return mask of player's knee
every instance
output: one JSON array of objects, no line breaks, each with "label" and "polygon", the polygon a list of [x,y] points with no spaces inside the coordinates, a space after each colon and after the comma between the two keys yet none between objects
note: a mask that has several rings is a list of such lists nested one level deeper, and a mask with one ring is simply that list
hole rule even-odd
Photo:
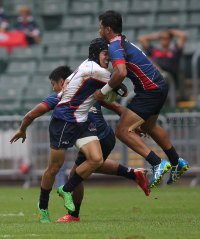
[{"label": "player's knee", "polygon": [[[117,127],[115,131],[115,134],[117,138],[121,140],[122,139],[123,139],[126,132],[126,130],[120,127]],[[127,130],[127,132],[128,132],[128,131]]]},{"label": "player's knee", "polygon": [[60,170],[60,166],[59,165],[55,165],[51,167],[49,171],[50,171],[50,175],[53,177],[55,177],[59,171]]},{"label": "player's knee", "polygon": [[90,164],[92,168],[96,169],[102,166],[102,165],[104,161],[102,155],[97,155],[99,156],[96,156],[93,158],[89,160]]},{"label": "player's knee", "polygon": [[155,125],[151,127],[141,125],[141,129],[150,135],[156,130],[156,125]]}]

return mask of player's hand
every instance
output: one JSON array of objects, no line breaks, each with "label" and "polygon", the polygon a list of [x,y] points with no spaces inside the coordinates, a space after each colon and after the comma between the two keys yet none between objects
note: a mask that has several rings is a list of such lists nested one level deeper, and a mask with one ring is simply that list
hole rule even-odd
[{"label": "player's hand", "polygon": [[15,142],[20,138],[22,138],[22,143],[24,143],[26,139],[26,131],[22,131],[19,129],[11,139],[10,141],[11,145],[14,141]]},{"label": "player's hand", "polygon": [[97,100],[103,101],[105,97],[106,96],[102,94],[100,89],[97,89],[94,94],[94,98]]},{"label": "player's hand", "polygon": [[135,130],[135,133],[141,137],[143,136],[149,138],[151,137],[146,133],[146,132],[141,129],[141,127],[137,127]]}]

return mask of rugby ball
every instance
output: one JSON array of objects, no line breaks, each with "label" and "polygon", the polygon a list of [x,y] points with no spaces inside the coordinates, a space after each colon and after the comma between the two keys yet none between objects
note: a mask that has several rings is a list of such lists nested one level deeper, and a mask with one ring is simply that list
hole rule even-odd
[{"label": "rugby ball", "polygon": [[117,95],[114,91],[110,91],[109,93],[108,91],[108,95],[107,93],[105,99],[104,97],[104,102],[109,103],[111,103],[116,100],[117,96]]}]

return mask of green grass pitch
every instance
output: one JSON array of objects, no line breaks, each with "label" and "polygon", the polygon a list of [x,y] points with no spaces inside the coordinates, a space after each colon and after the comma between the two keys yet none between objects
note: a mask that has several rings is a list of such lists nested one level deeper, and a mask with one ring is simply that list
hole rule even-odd
[{"label": "green grass pitch", "polygon": [[[57,239],[61,238],[78,239],[171,239],[200,239],[200,187],[195,188],[172,186],[162,187],[154,189],[149,197],[146,197],[142,191],[136,187],[85,187],[85,197],[81,209],[81,222],[73,222],[55,223],[54,221],[67,212],[63,206],[63,200],[57,194],[54,189],[51,193],[49,208],[52,222],[49,224],[41,224],[38,222],[36,205],[39,197],[39,187],[27,189],[23,189],[19,187],[0,187],[0,238],[40,238]],[[15,215],[23,212],[24,216]]]}]

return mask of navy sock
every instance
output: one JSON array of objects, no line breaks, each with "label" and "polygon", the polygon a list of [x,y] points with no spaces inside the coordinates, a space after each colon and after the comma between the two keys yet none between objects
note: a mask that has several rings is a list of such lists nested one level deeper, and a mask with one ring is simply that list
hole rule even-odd
[{"label": "navy sock", "polygon": [[176,151],[174,147],[173,146],[168,150],[164,150],[165,153],[169,159],[170,163],[174,166],[176,166],[178,163],[179,156]]},{"label": "navy sock", "polygon": [[161,158],[156,155],[152,150],[147,157],[146,160],[153,166],[157,165],[161,163]]},{"label": "navy sock", "polygon": [[136,178],[136,174],[135,176],[134,170],[129,167],[129,168],[122,166],[124,165],[119,164],[117,171],[117,175],[116,173],[117,176],[121,176],[125,177],[129,179],[135,180]]},{"label": "navy sock", "polygon": [[77,218],[79,217],[79,215],[81,203],[79,204],[75,204],[75,211],[74,212],[70,211],[68,211],[69,214],[74,217]]},{"label": "navy sock", "polygon": [[68,192],[72,192],[76,186],[84,180],[83,178],[76,173],[76,171],[75,171],[71,178],[67,181],[63,188],[63,191]]},{"label": "navy sock", "polygon": [[40,209],[47,209],[48,207],[49,195],[52,189],[52,188],[48,190],[46,190],[41,187],[40,196],[40,200],[39,205]]}]

